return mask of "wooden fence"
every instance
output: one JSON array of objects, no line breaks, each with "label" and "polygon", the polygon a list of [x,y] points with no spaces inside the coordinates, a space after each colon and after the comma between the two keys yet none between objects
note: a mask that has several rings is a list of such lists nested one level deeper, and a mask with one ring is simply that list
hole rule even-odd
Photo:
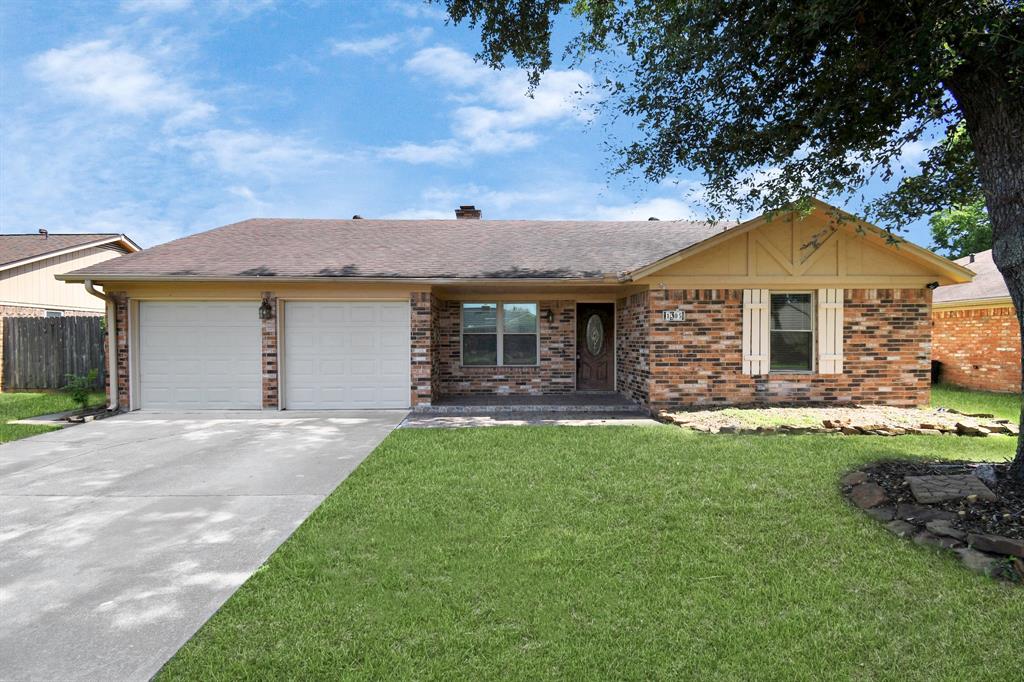
[{"label": "wooden fence", "polygon": [[104,340],[101,316],[67,316],[54,318],[30,317],[3,317],[2,384],[3,390],[58,389],[67,385],[67,374],[85,375],[92,369],[98,370],[96,389],[103,389],[105,379]]}]

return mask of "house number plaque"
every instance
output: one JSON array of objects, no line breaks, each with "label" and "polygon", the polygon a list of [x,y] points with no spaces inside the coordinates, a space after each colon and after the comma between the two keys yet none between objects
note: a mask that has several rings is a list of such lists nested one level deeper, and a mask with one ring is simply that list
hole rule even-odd
[{"label": "house number plaque", "polygon": [[685,310],[678,309],[676,310],[667,310],[663,311],[663,320],[667,322],[682,322],[686,320]]}]

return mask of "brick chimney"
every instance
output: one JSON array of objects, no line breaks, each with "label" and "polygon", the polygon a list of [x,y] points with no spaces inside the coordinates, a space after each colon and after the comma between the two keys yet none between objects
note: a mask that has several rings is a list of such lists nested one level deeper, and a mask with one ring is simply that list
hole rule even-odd
[{"label": "brick chimney", "polygon": [[480,219],[482,215],[482,211],[478,209],[473,205],[461,205],[455,210],[456,218],[459,219]]}]

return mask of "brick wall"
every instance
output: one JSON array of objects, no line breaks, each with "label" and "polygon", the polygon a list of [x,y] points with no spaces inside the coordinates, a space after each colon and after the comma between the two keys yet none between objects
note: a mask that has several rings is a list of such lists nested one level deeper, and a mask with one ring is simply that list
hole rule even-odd
[{"label": "brick wall", "polygon": [[262,408],[276,409],[279,405],[279,382],[278,327],[280,310],[275,292],[261,292],[261,298],[269,303],[274,315],[269,319],[261,319],[261,358],[262,380]]},{"label": "brick wall", "polygon": [[410,323],[411,363],[411,405],[425,407],[430,405],[436,389],[439,373],[439,364],[435,350],[439,339],[440,303],[431,292],[413,292],[410,297],[411,318]]},{"label": "brick wall", "polygon": [[[574,392],[575,380],[576,305],[574,301],[539,301],[539,320],[540,346],[539,367],[461,367],[461,304],[457,301],[444,301],[439,304],[438,319],[437,387],[441,395],[514,394],[564,394]],[[554,315],[554,322],[548,323],[544,317],[550,309]]]},{"label": "brick wall", "polygon": [[[845,402],[910,406],[928,403],[930,387],[930,294],[927,290],[855,290],[844,291],[844,370],[841,376],[791,373],[750,376],[742,374],[742,290],[688,290],[652,291],[649,295],[650,318],[649,345],[650,360],[649,405],[654,410],[677,407],[739,404]],[[686,310],[686,322],[663,323],[661,311],[679,308]]]},{"label": "brick wall", "polygon": [[649,396],[648,390],[650,377],[648,336],[650,320],[649,298],[653,293],[645,291],[618,300],[616,308],[616,390],[641,405],[647,404]]},{"label": "brick wall", "polygon": [[932,312],[933,332],[933,359],[943,363],[941,380],[976,390],[1004,392],[1018,392],[1022,390],[1021,362],[1022,350],[1019,324],[1012,304],[985,308],[939,309]]},{"label": "brick wall", "polygon": [[128,410],[130,405],[129,360],[129,341],[128,318],[129,300],[126,293],[110,293],[115,303],[115,320],[114,325],[116,356],[117,388],[116,393],[117,401],[119,409]]}]

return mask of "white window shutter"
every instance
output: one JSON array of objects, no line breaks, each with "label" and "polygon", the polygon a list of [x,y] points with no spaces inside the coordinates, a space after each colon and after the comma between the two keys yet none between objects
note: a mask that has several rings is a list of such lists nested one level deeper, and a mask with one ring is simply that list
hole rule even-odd
[{"label": "white window shutter", "polygon": [[843,370],[843,305],[844,289],[819,289],[817,293],[818,374],[841,374]]},{"label": "white window shutter", "polygon": [[742,332],[743,354],[743,373],[747,375],[757,375],[769,373],[769,363],[770,294],[768,289],[744,289],[743,294],[743,325]]}]

